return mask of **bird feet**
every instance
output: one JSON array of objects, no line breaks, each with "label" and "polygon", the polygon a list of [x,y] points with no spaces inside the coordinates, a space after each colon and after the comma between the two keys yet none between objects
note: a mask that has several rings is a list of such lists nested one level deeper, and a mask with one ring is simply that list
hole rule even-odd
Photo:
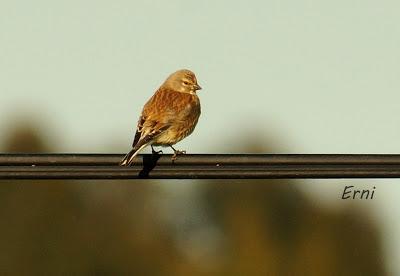
[{"label": "bird feet", "polygon": [[151,147],[152,151],[152,155],[156,155],[163,154],[163,151],[162,150],[156,151],[154,149],[152,145]]},{"label": "bird feet", "polygon": [[177,158],[178,155],[182,155],[187,153],[186,152],[185,150],[180,151],[182,150],[175,150],[174,148],[174,153],[172,157],[171,158],[172,162],[174,162]]}]

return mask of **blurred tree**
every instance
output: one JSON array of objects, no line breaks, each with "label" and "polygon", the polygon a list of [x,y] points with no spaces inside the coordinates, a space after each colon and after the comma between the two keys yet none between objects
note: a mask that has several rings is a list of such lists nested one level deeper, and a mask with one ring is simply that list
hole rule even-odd
[{"label": "blurred tree", "polygon": [[[323,209],[310,203],[295,187],[295,181],[258,180],[238,181],[201,181],[200,201],[193,201],[187,209],[200,209],[199,213],[174,212],[174,216],[200,216],[189,219],[198,222],[191,227],[214,229],[213,231],[189,231],[184,225],[171,227],[165,223],[157,203],[164,195],[152,182],[112,181],[0,181],[0,215],[1,219],[0,236],[0,275],[7,275],[321,275],[385,275],[380,236],[376,226],[360,213],[350,210],[336,211]],[[5,143],[5,152],[52,152],[33,124],[26,123],[10,131]],[[184,252],[192,251],[203,258],[190,259]],[[203,255],[197,254],[207,246],[216,247],[215,251],[204,251]],[[184,243],[186,249],[182,250],[182,239],[197,241]],[[263,148],[252,148],[249,152],[263,152]],[[176,220],[177,225],[186,220]]]},{"label": "blurred tree", "polygon": [[[141,183],[102,181],[84,181],[28,180],[24,181],[1,181],[0,190],[0,215],[2,223],[0,229],[0,275],[152,275],[169,275],[170,266],[175,267],[177,253],[174,249],[171,235],[159,220],[152,203],[151,196],[157,193],[155,186],[148,182]],[[5,143],[5,152],[52,152],[33,125],[26,123],[10,131]]]},{"label": "blurred tree", "polygon": [[[386,275],[384,262],[382,254],[382,246],[377,226],[372,223],[364,213],[349,209],[341,211],[329,210],[311,204],[295,187],[299,181],[287,180],[249,180],[225,181],[213,181],[204,186],[204,203],[213,222],[220,231],[223,240],[222,261],[216,269],[216,274],[223,275]],[[264,152],[258,147],[246,151],[253,152]]]},{"label": "blurred tree", "polygon": [[48,146],[48,142],[44,140],[37,127],[35,127],[30,121],[26,121],[19,124],[15,125],[13,129],[10,129],[10,132],[6,133],[9,135],[5,139],[4,143],[4,147],[5,147],[3,151],[12,153],[16,153],[20,152],[24,153],[41,152],[45,152],[50,151],[50,147]]}]

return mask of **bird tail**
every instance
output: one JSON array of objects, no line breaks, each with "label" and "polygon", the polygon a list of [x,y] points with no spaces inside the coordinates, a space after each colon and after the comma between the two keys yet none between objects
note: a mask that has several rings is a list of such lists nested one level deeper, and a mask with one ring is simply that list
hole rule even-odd
[{"label": "bird tail", "polygon": [[145,144],[139,147],[135,147],[126,154],[119,164],[121,166],[130,166],[133,164],[133,160],[136,156],[143,148],[147,146],[147,144]]}]

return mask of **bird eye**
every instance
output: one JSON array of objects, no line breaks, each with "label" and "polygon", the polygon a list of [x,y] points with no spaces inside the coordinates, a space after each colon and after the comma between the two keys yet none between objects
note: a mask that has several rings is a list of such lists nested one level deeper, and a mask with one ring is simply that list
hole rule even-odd
[{"label": "bird eye", "polygon": [[189,82],[185,81],[183,81],[183,84],[188,85],[189,85]]}]

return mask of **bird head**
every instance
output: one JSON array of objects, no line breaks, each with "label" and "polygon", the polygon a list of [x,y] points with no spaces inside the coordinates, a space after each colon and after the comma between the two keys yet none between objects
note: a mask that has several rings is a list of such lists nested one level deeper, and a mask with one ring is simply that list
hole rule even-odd
[{"label": "bird head", "polygon": [[183,93],[196,94],[197,90],[201,90],[202,88],[198,85],[197,80],[195,74],[191,71],[186,69],[182,69],[175,72],[169,76],[166,80],[163,85],[164,88],[166,88],[179,92]]}]

